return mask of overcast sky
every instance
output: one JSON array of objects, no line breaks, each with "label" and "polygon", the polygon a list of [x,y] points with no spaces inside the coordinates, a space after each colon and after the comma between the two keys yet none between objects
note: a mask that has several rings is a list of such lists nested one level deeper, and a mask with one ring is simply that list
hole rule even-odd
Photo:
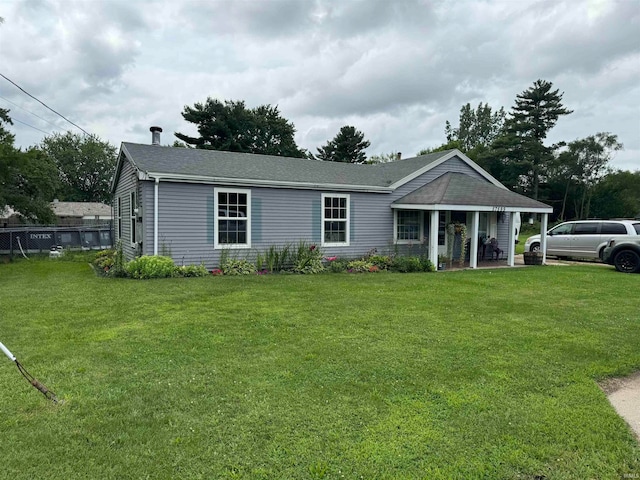
[{"label": "overcast sky", "polygon": [[[404,157],[413,156],[421,149],[445,143],[444,127],[446,119],[457,125],[461,105],[487,102],[494,108],[512,108],[515,97],[539,79],[549,80],[564,94],[563,103],[575,113],[560,119],[547,141],[575,140],[604,130],[618,135],[626,150],[617,153],[611,165],[619,169],[640,170],[640,0],[501,1],[353,0],[316,0],[102,1],[0,0],[0,72],[84,129],[118,146],[122,141],[150,143],[150,125],[163,127],[162,144],[172,144],[175,132],[195,134],[195,127],[182,119],[183,106],[205,101],[208,96],[222,100],[244,100],[249,108],[264,104],[278,105],[282,116],[295,123],[297,144],[314,152],[348,123],[363,131],[370,144],[368,155],[401,151]],[[48,133],[75,129],[0,77],[0,108],[10,108],[17,145],[25,147],[39,143],[45,134],[18,121]]]}]

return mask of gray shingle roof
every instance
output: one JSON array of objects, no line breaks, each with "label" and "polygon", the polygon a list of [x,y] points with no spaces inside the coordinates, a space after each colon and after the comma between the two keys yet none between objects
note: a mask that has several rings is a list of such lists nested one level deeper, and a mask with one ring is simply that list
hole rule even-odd
[{"label": "gray shingle roof", "polygon": [[55,215],[61,217],[74,217],[93,216],[110,217],[112,214],[112,210],[110,205],[97,202],[63,202],[55,201],[50,204]]},{"label": "gray shingle roof", "polygon": [[498,187],[486,181],[480,180],[461,173],[450,172],[443,175],[395,201],[392,205],[453,205],[488,206],[511,208],[534,209],[550,209],[548,205],[542,203],[506,189]]},{"label": "gray shingle roof", "polygon": [[121,148],[138,169],[144,172],[158,174],[196,176],[204,178],[217,178],[309,184],[326,184],[380,187],[388,187],[448,154],[451,150],[375,165],[362,165],[295,158],[199,149],[191,149],[155,146],[142,144],[123,143]]}]

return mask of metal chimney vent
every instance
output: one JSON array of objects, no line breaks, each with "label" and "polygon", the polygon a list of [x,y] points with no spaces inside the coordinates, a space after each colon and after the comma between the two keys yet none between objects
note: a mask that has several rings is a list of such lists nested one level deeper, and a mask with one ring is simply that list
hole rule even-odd
[{"label": "metal chimney vent", "polygon": [[152,145],[160,146],[161,144],[161,137],[160,135],[162,131],[163,131],[161,127],[156,126],[152,126],[151,128],[150,126],[150,132],[152,132]]}]

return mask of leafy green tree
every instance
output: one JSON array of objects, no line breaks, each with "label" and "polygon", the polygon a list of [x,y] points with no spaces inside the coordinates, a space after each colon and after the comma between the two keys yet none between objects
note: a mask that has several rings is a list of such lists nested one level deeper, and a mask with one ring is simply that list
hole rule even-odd
[{"label": "leafy green tree", "polygon": [[365,149],[370,146],[370,142],[364,139],[364,133],[351,126],[343,126],[335,137],[325,145],[318,148],[317,158],[324,161],[329,161],[362,164],[366,162],[366,156]]},{"label": "leafy green tree", "polygon": [[568,168],[567,174],[576,179],[581,189],[581,194],[579,200],[579,206],[577,210],[579,218],[587,218],[590,214],[590,205],[593,188],[608,170],[608,163],[611,159],[612,153],[623,148],[622,144],[618,141],[617,136],[606,132],[602,132],[569,143],[566,155],[560,156],[567,162]]},{"label": "leafy green tree", "polygon": [[453,149],[457,149],[462,151],[461,146],[459,142],[454,140],[455,141],[449,141],[437,147],[427,148],[421,149],[417,154],[418,156],[425,155],[433,153],[445,151]]},{"label": "leafy green tree", "polygon": [[208,97],[205,103],[195,103],[193,107],[185,106],[182,115],[185,120],[196,125],[200,136],[194,137],[176,132],[175,136],[186,144],[197,148],[272,155],[305,158],[308,154],[302,149],[298,148],[294,140],[295,130],[294,124],[281,117],[277,106],[263,105],[253,109],[248,109],[243,101],[221,101]]},{"label": "leafy green tree", "polygon": [[117,159],[117,151],[115,147],[95,136],[85,136],[69,132],[62,134],[57,133],[45,138],[40,145],[41,150],[58,167],[59,187],[57,194],[58,198],[69,201],[106,202],[110,201],[110,185],[111,179]]},{"label": "leafy green tree", "polygon": [[437,147],[422,149],[417,155],[421,155],[453,149],[457,149],[465,153],[468,157],[477,162],[483,153],[488,150],[489,146],[502,132],[506,115],[502,107],[496,112],[487,104],[481,102],[475,110],[471,107],[471,103],[461,106],[458,127],[453,127],[448,120],[445,124],[445,133],[447,142]]},{"label": "leafy green tree", "polygon": [[553,161],[553,148],[544,145],[548,132],[554,127],[560,116],[573,113],[562,105],[562,94],[558,89],[552,91],[553,83],[543,80],[536,80],[532,87],[517,95],[516,100],[509,117],[505,123],[504,135],[496,139],[498,149],[504,149],[505,154],[504,161],[511,164],[512,173],[517,175],[521,187],[535,199],[539,198],[539,187],[541,178],[546,174],[546,166]]},{"label": "leafy green tree", "polygon": [[445,125],[445,132],[448,143],[457,143],[459,149],[469,155],[475,156],[476,151],[487,148],[502,131],[504,124],[506,115],[503,107],[494,113],[490,106],[481,102],[475,110],[472,108],[470,102],[462,106],[460,111],[458,127],[453,128],[448,120]]},{"label": "leafy green tree", "polygon": [[598,218],[640,218],[640,170],[634,172],[628,171],[614,171],[604,176],[593,188],[591,204],[591,211],[593,215]]},{"label": "leafy green tree", "polygon": [[0,109],[0,208],[8,206],[18,212],[27,220],[42,223],[53,223],[54,216],[49,203],[53,198],[57,178],[55,165],[51,162],[38,150],[33,148],[24,152],[14,147],[14,136],[4,126],[13,124],[9,115],[9,110]]},{"label": "leafy green tree", "polygon": [[387,163],[392,162],[398,160],[401,154],[400,152],[389,152],[391,153],[384,154],[374,155],[365,161],[366,164],[372,164]]}]

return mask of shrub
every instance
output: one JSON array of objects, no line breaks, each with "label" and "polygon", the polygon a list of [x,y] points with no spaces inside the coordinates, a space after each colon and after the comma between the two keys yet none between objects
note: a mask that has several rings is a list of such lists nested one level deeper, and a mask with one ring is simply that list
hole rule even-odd
[{"label": "shrub", "polygon": [[117,277],[123,277],[128,276],[124,266],[125,262],[122,250],[121,242],[118,242],[115,249],[102,250],[95,254],[92,264],[106,275]]},{"label": "shrub", "polygon": [[346,271],[349,262],[344,259],[340,259],[336,257],[331,257],[332,259],[328,261],[326,269],[333,273],[341,273]]},{"label": "shrub", "polygon": [[185,277],[201,277],[208,276],[209,273],[202,263],[201,265],[189,265],[177,267],[175,270],[176,276]]},{"label": "shrub", "polygon": [[97,253],[94,258],[93,263],[96,267],[103,271],[107,272],[113,267],[114,263],[114,259],[116,251],[112,249],[108,250],[103,250]]},{"label": "shrub", "polygon": [[419,257],[413,256],[398,256],[394,258],[392,270],[403,273],[416,272],[422,271],[422,265]]},{"label": "shrub", "polygon": [[173,261],[170,257],[158,256],[142,256],[132,260],[125,265],[126,273],[133,278],[140,279],[163,278],[168,278],[174,276],[176,271],[176,268]]},{"label": "shrub", "polygon": [[374,255],[368,258],[369,262],[377,267],[381,270],[389,270],[393,263],[393,259],[387,255]]},{"label": "shrub", "polygon": [[436,271],[436,269],[435,265],[431,262],[427,256],[428,255],[422,255],[420,258],[421,268],[422,266],[422,271],[428,272],[432,272]]},{"label": "shrub", "polygon": [[347,271],[354,273],[360,273],[369,272],[374,265],[370,262],[366,260],[352,260],[347,265]]},{"label": "shrub", "polygon": [[227,259],[224,264],[221,264],[220,268],[224,275],[248,275],[256,273],[256,268],[254,264],[245,259]]},{"label": "shrub", "polygon": [[310,245],[304,241],[300,241],[297,250],[294,262],[293,270],[295,273],[308,274],[321,273],[324,269],[322,262],[322,255],[319,248],[314,244]]}]

